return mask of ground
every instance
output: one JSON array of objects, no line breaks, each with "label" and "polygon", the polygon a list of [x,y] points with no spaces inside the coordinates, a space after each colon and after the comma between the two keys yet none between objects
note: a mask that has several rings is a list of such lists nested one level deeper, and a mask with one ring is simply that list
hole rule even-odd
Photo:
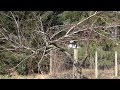
[{"label": "ground", "polygon": [[[0,75],[0,79],[71,79],[72,77],[72,70],[69,71],[61,73],[58,73],[54,75],[44,74],[46,75],[36,74],[29,75],[23,76],[24,75],[13,74],[12,76],[6,75]],[[107,70],[99,70],[98,73],[98,79],[120,79],[119,71],[118,73],[118,77],[115,77],[114,74],[114,69],[111,69]],[[83,75],[89,79],[95,79],[95,76],[94,69],[83,69]]]}]

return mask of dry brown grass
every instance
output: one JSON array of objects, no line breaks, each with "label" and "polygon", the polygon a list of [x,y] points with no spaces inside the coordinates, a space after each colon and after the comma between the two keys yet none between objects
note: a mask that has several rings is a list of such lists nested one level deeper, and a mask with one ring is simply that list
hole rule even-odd
[{"label": "dry brown grass", "polygon": [[[44,74],[45,75],[38,74],[26,75],[28,76],[19,75],[16,73],[12,73],[14,74],[10,76],[8,75],[0,75],[0,79],[72,79],[72,70],[68,71],[65,71],[67,72],[52,74],[54,75]],[[114,77],[114,69],[110,69],[108,70],[98,70],[98,79],[120,79],[120,75],[118,72],[118,77]],[[83,74],[84,76],[89,78],[90,79],[95,79],[95,74],[94,69],[83,69]]]},{"label": "dry brown grass", "polygon": [[[118,77],[115,77],[114,73],[114,69],[112,68],[113,69],[105,70],[98,70],[98,79],[120,79],[120,75],[118,70]],[[83,69],[83,75],[84,75],[91,79],[96,79],[95,76],[95,70],[93,69]]]}]

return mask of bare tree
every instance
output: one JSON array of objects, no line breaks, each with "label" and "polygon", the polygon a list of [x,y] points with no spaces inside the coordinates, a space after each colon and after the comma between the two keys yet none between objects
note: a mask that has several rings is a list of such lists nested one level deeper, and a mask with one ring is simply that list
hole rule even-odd
[{"label": "bare tree", "polygon": [[[5,50],[13,51],[11,50],[15,49],[13,50],[23,49],[30,50],[31,52],[31,54],[23,59],[17,66],[13,67],[14,68],[18,67],[19,65],[29,58],[30,58],[36,55],[40,52],[42,52],[42,54],[40,56],[38,63],[38,73],[40,73],[40,64],[43,59],[44,61],[44,57],[47,57],[45,56],[50,55],[50,51],[53,50],[59,49],[62,52],[66,54],[66,56],[70,58],[73,63],[74,61],[74,60],[72,56],[62,47],[57,43],[59,43],[63,41],[66,43],[65,39],[69,37],[74,37],[76,34],[81,33],[85,33],[83,32],[88,31],[88,36],[83,38],[86,40],[87,43],[86,46],[86,52],[84,58],[79,62],[76,65],[80,67],[83,67],[89,55],[88,52],[89,48],[90,40],[93,36],[92,37],[93,33],[95,33],[103,37],[108,38],[112,40],[114,40],[110,37],[108,37],[96,30],[103,28],[101,29],[107,30],[112,27],[116,27],[120,26],[119,24],[111,25],[108,23],[104,26],[95,26],[95,24],[97,21],[98,17],[102,17],[101,14],[105,12],[99,11],[95,11],[93,14],[86,18],[74,25],[70,27],[66,27],[66,25],[59,26],[47,27],[47,31],[42,27],[44,27],[43,23],[42,19],[43,20],[41,15],[36,16],[36,12],[33,12],[33,16],[34,16],[32,19],[33,21],[34,19],[36,24],[34,28],[32,28],[30,35],[30,39],[28,40],[29,37],[24,34],[25,28],[30,28],[28,27],[21,27],[21,25],[23,22],[19,20],[17,20],[15,15],[14,12],[10,11],[10,14],[12,15],[8,15],[4,14],[4,16],[11,18],[13,20],[15,27],[16,25],[15,31],[16,29],[17,34],[12,33],[7,30],[7,28],[2,26],[0,29],[0,33],[4,39],[8,41],[8,42],[11,47],[12,48],[9,48],[5,47]],[[79,26],[83,23],[88,21],[87,20],[94,18],[95,16],[96,18],[90,25],[85,28],[84,26]],[[31,39],[34,39],[37,43],[37,48],[32,47],[30,43],[31,43]],[[40,36],[43,42],[42,42],[42,46],[41,46],[38,44],[42,41],[37,40],[36,40],[35,36],[36,37],[40,38],[37,36]],[[66,33],[59,37],[56,36],[60,35],[61,32],[65,32]],[[58,29],[52,33],[51,32],[54,28]],[[50,63],[54,61],[52,60],[51,60]],[[55,68],[57,67],[49,66]],[[62,29],[59,28],[62,27]],[[25,22],[24,19],[23,21]],[[26,22],[28,21],[27,19]],[[84,25],[87,23],[83,24]],[[54,64],[49,64],[52,65]]]}]

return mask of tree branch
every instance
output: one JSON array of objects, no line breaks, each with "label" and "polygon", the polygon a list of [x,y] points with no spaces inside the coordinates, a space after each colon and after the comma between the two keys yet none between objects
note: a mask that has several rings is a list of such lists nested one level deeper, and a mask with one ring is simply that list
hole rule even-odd
[{"label": "tree branch", "polygon": [[20,34],[20,30],[19,25],[13,13],[10,11],[11,14],[15,22],[17,28],[18,36],[20,45],[20,47],[22,43]]},{"label": "tree branch", "polygon": [[44,57],[46,50],[46,46],[45,49],[41,58],[39,62],[38,63],[38,73],[40,73],[40,64]]},{"label": "tree branch", "polygon": [[84,19],[72,27],[70,28],[66,34],[67,35],[68,35],[70,31],[80,24],[92,17],[99,13],[99,12],[96,11],[95,13],[88,17]]}]

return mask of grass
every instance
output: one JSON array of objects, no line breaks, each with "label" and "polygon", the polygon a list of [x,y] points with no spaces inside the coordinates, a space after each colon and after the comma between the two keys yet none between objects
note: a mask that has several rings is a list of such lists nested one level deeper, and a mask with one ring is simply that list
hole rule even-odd
[{"label": "grass", "polygon": [[[39,74],[25,75],[19,75],[16,73],[10,76],[11,75],[0,75],[0,79],[71,79],[72,77],[72,70],[69,71],[61,73],[57,73],[53,75],[46,74],[44,75]],[[118,77],[114,77],[114,69],[112,68],[113,69],[105,70],[98,70],[98,79],[120,79],[120,75],[118,70]],[[90,79],[95,79],[95,74],[94,69],[83,69],[83,75],[89,78]]]},{"label": "grass", "polygon": [[47,79],[47,76],[49,75],[41,75],[35,74],[37,75],[25,75],[27,76],[21,75],[16,75],[12,76],[6,75],[0,75],[0,79]]},{"label": "grass", "polygon": [[[106,70],[108,69],[104,70],[98,70],[98,79],[120,79],[120,73],[118,69],[118,77],[115,77],[115,73],[113,68],[112,68],[110,69]],[[84,69],[83,71],[83,75],[84,75],[91,79],[95,79],[95,70],[93,69]]]}]

